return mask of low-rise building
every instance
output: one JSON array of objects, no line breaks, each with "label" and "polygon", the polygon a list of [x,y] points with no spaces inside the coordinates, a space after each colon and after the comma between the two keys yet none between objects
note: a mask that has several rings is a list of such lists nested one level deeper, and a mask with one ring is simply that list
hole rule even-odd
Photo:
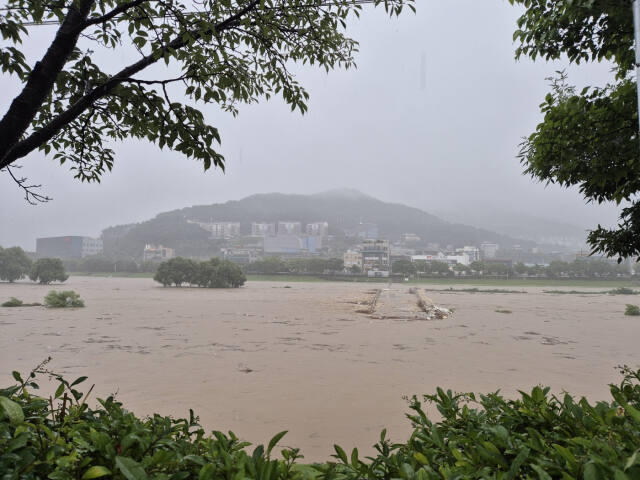
[{"label": "low-rise building", "polygon": [[247,264],[252,263],[260,259],[259,252],[254,249],[248,248],[229,248],[221,250],[225,259],[240,264]]},{"label": "low-rise building", "polygon": [[94,238],[86,236],[60,236],[57,237],[36,238],[36,256],[41,258],[44,257],[49,257],[65,259],[76,259],[103,254],[103,242],[101,238]]},{"label": "low-rise building", "polygon": [[171,248],[160,245],[146,244],[143,253],[143,261],[164,261],[175,257],[175,250]]},{"label": "low-rise building", "polygon": [[362,269],[362,252],[355,250],[347,250],[343,255],[343,261],[345,269],[349,269],[356,266]]}]

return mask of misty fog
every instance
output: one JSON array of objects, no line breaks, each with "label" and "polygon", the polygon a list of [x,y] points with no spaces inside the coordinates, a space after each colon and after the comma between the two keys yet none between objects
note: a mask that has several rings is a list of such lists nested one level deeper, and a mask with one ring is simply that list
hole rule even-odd
[{"label": "misty fog", "polygon": [[[357,70],[328,72],[310,68],[297,68],[299,78],[311,95],[308,114],[293,113],[278,99],[241,108],[237,119],[211,106],[203,108],[209,122],[219,128],[222,139],[220,150],[226,157],[226,173],[213,169],[205,173],[201,165],[168,150],[160,150],[147,143],[133,140],[113,145],[117,153],[115,168],[98,184],[81,184],[66,167],[36,152],[22,161],[22,172],[54,199],[49,204],[30,206],[23,199],[22,193],[5,174],[0,177],[0,245],[18,245],[33,251],[36,237],[70,234],[98,236],[102,229],[112,225],[145,220],[160,212],[192,205],[222,202],[261,192],[312,193],[338,187],[354,188],[380,199],[418,207],[445,219],[478,225],[504,217],[525,223],[534,218],[570,224],[580,229],[615,223],[618,209],[614,206],[586,205],[578,191],[539,184],[522,175],[522,168],[516,157],[522,137],[532,132],[541,117],[538,106],[549,89],[546,79],[567,64],[515,60],[512,36],[520,10],[503,0],[490,1],[419,1],[418,12],[389,20],[383,12],[366,8],[362,20],[352,22],[350,34],[361,42]],[[611,77],[608,64],[569,67],[570,81],[578,85],[605,84]],[[37,57],[54,27],[33,27],[28,52]],[[1,104],[5,109],[17,86],[7,77],[0,84],[4,93]]]}]

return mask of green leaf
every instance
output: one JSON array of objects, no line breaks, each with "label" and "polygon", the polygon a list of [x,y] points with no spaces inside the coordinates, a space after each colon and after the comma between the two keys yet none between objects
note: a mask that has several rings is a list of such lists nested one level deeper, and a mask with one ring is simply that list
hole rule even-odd
[{"label": "green leaf", "polygon": [[85,381],[88,377],[86,376],[82,376],[78,378],[70,385],[72,387],[81,383]]},{"label": "green leaf", "polygon": [[349,464],[347,456],[345,452],[339,445],[335,444],[334,443],[334,448],[337,454],[337,456],[345,465]]},{"label": "green leaf", "polygon": [[584,480],[599,480],[603,478],[594,463],[587,463],[584,468],[584,470],[583,474]]},{"label": "green leaf", "polygon": [[270,441],[267,448],[266,454],[268,457],[273,449],[282,438],[286,435],[287,431],[282,431],[274,436]]},{"label": "green leaf", "polygon": [[116,456],[115,462],[117,467],[124,476],[129,480],[146,480],[148,477],[143,467],[139,463],[132,459],[128,457]]},{"label": "green leaf", "polygon": [[552,478],[543,468],[538,465],[532,463],[531,468],[537,473],[540,480],[552,480]]},{"label": "green leaf", "polygon": [[65,387],[63,383],[61,383],[56,390],[54,396],[54,398],[58,398],[63,394],[64,390]]},{"label": "green leaf", "polygon": [[0,396],[0,410],[4,412],[7,416],[12,424],[22,423],[24,420],[24,414],[20,405],[6,397]]},{"label": "green leaf", "polygon": [[88,480],[102,477],[107,475],[111,475],[111,471],[103,466],[92,466],[82,475],[82,480]]}]

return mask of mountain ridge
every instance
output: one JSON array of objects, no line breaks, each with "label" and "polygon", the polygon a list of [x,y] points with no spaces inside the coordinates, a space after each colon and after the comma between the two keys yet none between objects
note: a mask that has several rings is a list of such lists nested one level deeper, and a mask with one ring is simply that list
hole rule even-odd
[{"label": "mountain ridge", "polygon": [[486,241],[499,244],[508,248],[518,244],[525,246],[533,245],[490,230],[449,222],[418,208],[398,203],[385,202],[354,189],[337,189],[311,194],[257,193],[241,199],[206,205],[196,205],[160,213],[153,218],[142,223],[115,226],[104,229],[105,253],[137,256],[146,243],[159,243],[176,249],[178,255],[210,255],[216,247],[211,241],[207,232],[192,222],[240,222],[242,235],[250,234],[250,223],[257,222],[298,221],[303,224],[319,221],[328,221],[330,235],[340,236],[364,223],[377,224],[380,237],[396,240],[404,233],[414,233],[427,242],[456,246],[477,245]]}]

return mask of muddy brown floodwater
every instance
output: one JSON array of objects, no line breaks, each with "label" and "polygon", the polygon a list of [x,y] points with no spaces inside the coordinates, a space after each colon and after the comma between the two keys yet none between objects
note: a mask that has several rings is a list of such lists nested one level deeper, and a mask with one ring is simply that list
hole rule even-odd
[{"label": "muddy brown floodwater", "polygon": [[[86,302],[86,308],[69,310],[46,309],[42,307],[0,308],[0,385],[9,385],[11,370],[28,371],[47,356],[52,356],[51,368],[70,377],[88,375],[98,397],[113,393],[139,416],[155,412],[185,417],[192,407],[207,430],[231,430],[247,441],[262,443],[281,430],[290,430],[281,444],[300,447],[307,461],[327,460],[335,443],[368,453],[385,426],[394,440],[405,440],[411,428],[404,416],[408,406],[402,396],[434,392],[436,385],[459,391],[491,392],[500,389],[509,396],[540,383],[595,400],[608,398],[608,383],[618,380],[616,365],[639,366],[640,319],[623,316],[625,303],[633,303],[633,297],[618,295],[550,295],[537,288],[525,288],[526,293],[469,293],[435,292],[399,284],[250,282],[239,290],[158,287],[151,279],[71,277],[64,286],[46,287],[26,283],[0,284],[0,301],[15,296],[26,302],[40,302],[49,289],[75,289]],[[426,319],[417,297],[455,311],[446,319]]]}]

